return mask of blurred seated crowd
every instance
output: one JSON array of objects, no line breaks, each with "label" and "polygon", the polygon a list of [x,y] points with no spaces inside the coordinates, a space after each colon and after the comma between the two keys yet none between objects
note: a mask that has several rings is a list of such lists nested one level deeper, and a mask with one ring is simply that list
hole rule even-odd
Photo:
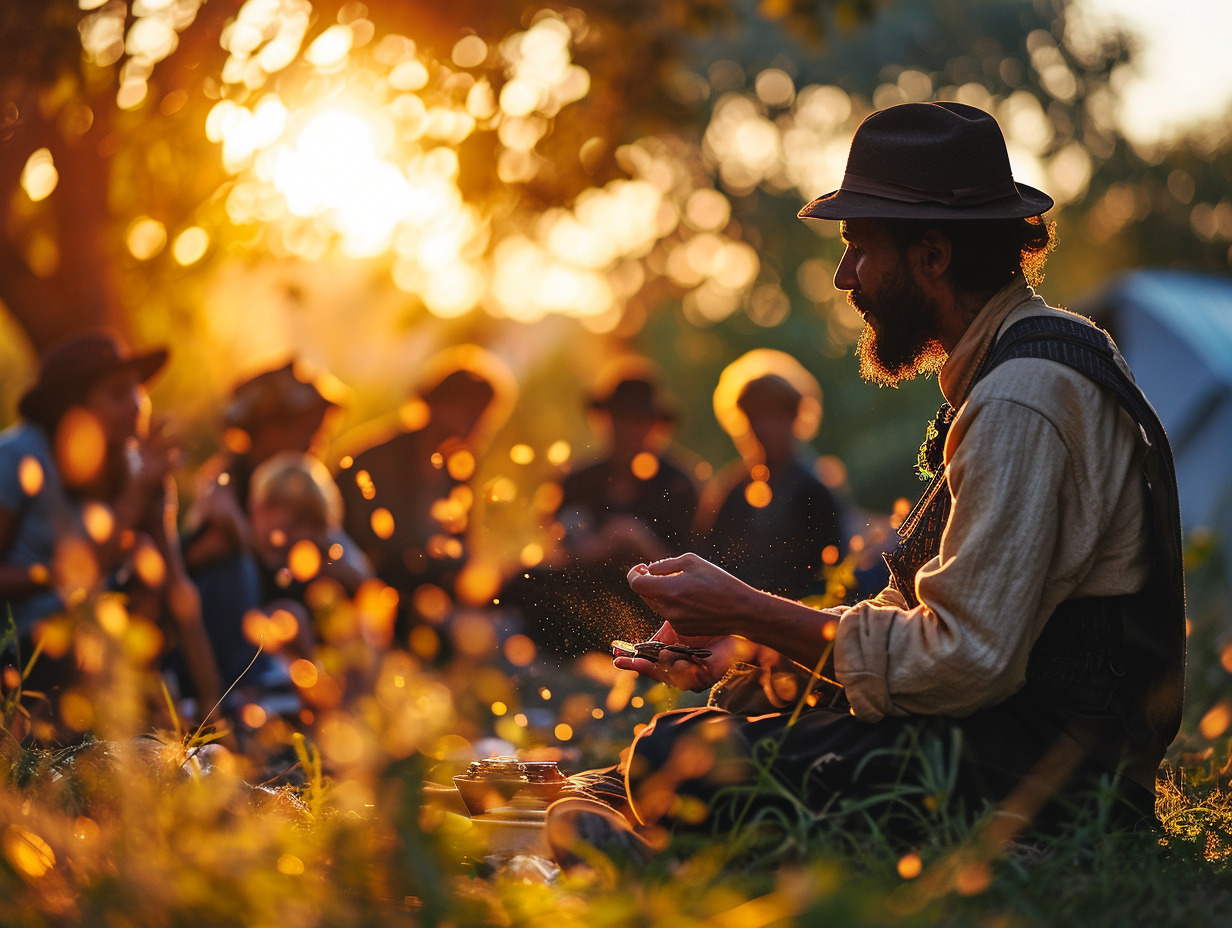
[{"label": "blurred seated crowd", "polygon": [[380,654],[397,649],[435,666],[492,653],[474,643],[519,635],[556,660],[607,650],[611,638],[645,639],[660,622],[624,582],[629,565],[695,550],[757,587],[794,599],[849,600],[882,584],[875,544],[842,487],[841,466],[824,467],[809,445],[821,422],[821,392],[815,378],[791,355],[758,349],[725,369],[714,393],[714,411],[739,456],[716,473],[673,440],[682,412],[657,368],[643,357],[620,357],[600,371],[584,393],[594,455],[568,455],[552,462],[551,492],[535,494],[541,536],[553,541],[532,563],[477,564],[472,551],[485,455],[517,404],[518,384],[503,360],[476,345],[454,346],[424,365],[412,396],[392,398],[390,414],[344,435],[336,461],[324,456],[334,415],[348,400],[345,386],[294,358],[235,383],[221,415],[212,455],[196,467],[157,423],[175,415],[152,416],[147,386],[169,363],[168,349],[131,350],[111,331],[75,333],[47,349],[0,442],[0,595],[9,616],[2,638],[7,727],[20,736],[63,745],[104,730],[125,656],[141,655],[156,668],[161,692],[137,691],[133,701],[164,724],[221,723],[241,735],[272,715],[308,728],[313,713],[302,697],[304,668],[326,647],[351,654],[342,673],[358,689]]}]

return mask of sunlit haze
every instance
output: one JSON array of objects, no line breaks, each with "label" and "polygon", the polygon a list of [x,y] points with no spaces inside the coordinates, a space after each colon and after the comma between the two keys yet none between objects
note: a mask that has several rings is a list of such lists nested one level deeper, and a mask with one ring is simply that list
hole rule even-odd
[{"label": "sunlit haze", "polygon": [[1140,37],[1142,44],[1138,64],[1124,77],[1120,123],[1129,138],[1146,143],[1164,140],[1206,119],[1224,116],[1232,102],[1232,57],[1227,54],[1227,41],[1232,34],[1232,3],[1227,0],[1177,0],[1168,4],[1155,0],[1079,0],[1078,7],[1088,10],[1096,24],[1117,23]]}]

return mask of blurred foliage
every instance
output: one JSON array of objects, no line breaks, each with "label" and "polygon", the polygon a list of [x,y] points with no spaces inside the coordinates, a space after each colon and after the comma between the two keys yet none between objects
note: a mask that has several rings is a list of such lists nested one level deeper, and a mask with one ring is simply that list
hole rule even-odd
[{"label": "blurred foliage", "polygon": [[[555,668],[531,653],[509,663],[498,648],[433,667],[404,652],[374,653],[340,633],[311,656],[314,673],[296,675],[308,717],[234,715],[232,726],[185,730],[156,711],[100,716],[96,737],[56,750],[22,739],[10,712],[0,733],[0,923],[16,926],[122,925],[143,926],[609,925],[717,924],[745,928],[768,924],[1108,926],[1217,924],[1232,890],[1227,867],[1232,840],[1228,714],[1220,727],[1190,717],[1160,776],[1160,832],[1102,836],[1098,818],[1076,818],[1065,834],[1046,841],[1021,842],[992,819],[973,819],[950,797],[954,745],[922,741],[901,747],[926,772],[917,790],[841,802],[819,816],[791,802],[754,803],[742,829],[728,836],[681,834],[644,870],[559,873],[531,848],[510,849],[424,790],[425,782],[444,782],[486,747],[480,736],[502,721],[523,758],[556,758],[567,773],[612,759],[640,722],[668,705],[664,687],[646,689],[599,654]],[[100,623],[86,603],[78,615],[77,633],[110,654],[92,697],[99,708],[151,688],[159,674],[113,611]],[[5,671],[5,696],[28,704],[33,698]],[[899,817],[916,837],[905,845],[886,828]],[[485,705],[494,692],[510,702]]]},{"label": "blurred foliage", "polygon": [[[508,444],[565,438],[583,450],[589,438],[580,410],[589,377],[611,353],[636,349],[659,359],[688,410],[679,438],[713,467],[734,454],[707,412],[717,371],[754,342],[795,352],[824,385],[827,413],[816,446],[849,462],[855,500],[877,511],[916,491],[907,464],[937,397],[929,383],[876,392],[857,382],[851,351],[856,322],[828,285],[839,248],[827,223],[802,234],[794,209],[838,180],[851,130],[870,109],[908,100],[959,99],[992,109],[1004,125],[1019,175],[1057,195],[1062,242],[1046,291],[1067,304],[1115,269],[1147,261],[1226,269],[1232,226],[1221,205],[1228,143],[1215,129],[1165,152],[1135,152],[1113,125],[1116,73],[1133,62],[1130,37],[1095,34],[1069,0],[895,0],[589,2],[558,8],[510,2],[418,3],[54,0],[38,5],[0,2],[0,183],[9,218],[0,244],[0,297],[36,348],[82,323],[111,321],[139,341],[172,341],[174,362],[157,398],[180,421],[194,461],[211,451],[214,413],[237,374],[293,352],[331,370],[354,389],[341,430],[394,409],[433,349],[471,339],[508,357],[527,389]],[[376,122],[370,149],[363,120],[316,122],[317,134],[341,147],[312,163],[302,138],[329,107]]]}]

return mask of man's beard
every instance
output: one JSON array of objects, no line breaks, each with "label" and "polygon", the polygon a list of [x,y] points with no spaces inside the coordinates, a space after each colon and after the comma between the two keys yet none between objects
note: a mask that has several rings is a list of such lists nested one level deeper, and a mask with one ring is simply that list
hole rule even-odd
[{"label": "man's beard", "polygon": [[[949,356],[937,339],[939,308],[936,301],[926,296],[909,276],[905,268],[900,268],[887,282],[876,298],[860,291],[852,291],[848,296],[848,303],[866,313],[866,322],[857,342],[856,353],[860,363],[860,373],[863,378],[879,385],[892,386],[921,374],[937,373]],[[875,330],[869,319],[875,319],[878,325]]]}]

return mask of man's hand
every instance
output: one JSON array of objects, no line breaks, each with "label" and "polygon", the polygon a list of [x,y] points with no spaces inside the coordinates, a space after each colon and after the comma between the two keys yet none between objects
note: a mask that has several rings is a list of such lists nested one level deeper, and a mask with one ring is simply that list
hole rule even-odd
[{"label": "man's hand", "polygon": [[755,590],[714,564],[691,552],[683,555],[635,566],[629,571],[628,581],[631,588],[680,635],[712,637],[745,633],[741,620],[743,603],[751,596],[759,595]]},{"label": "man's hand", "polygon": [[690,658],[665,650],[661,651],[657,662],[635,657],[616,657],[613,662],[616,667],[633,671],[679,689],[696,691],[706,689],[718,682],[736,661],[751,659],[759,649],[751,641],[735,636],[707,636],[682,637],[666,622],[654,635],[654,639],[668,644],[678,644],[709,649],[711,653],[705,659]]}]

